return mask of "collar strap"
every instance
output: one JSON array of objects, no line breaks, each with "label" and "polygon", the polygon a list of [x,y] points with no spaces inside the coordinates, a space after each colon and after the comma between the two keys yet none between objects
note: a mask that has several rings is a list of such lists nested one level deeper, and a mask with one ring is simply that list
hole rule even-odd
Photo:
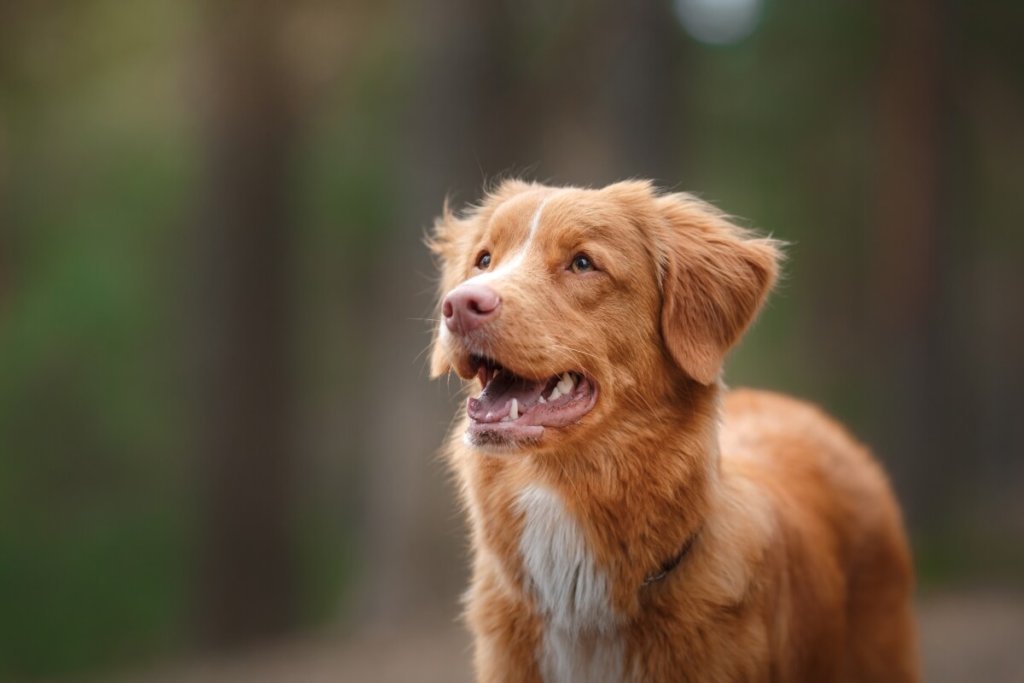
[{"label": "collar strap", "polygon": [[660,566],[658,570],[647,575],[644,580],[642,585],[647,586],[662,580],[679,565],[689,552],[701,530],[699,530],[691,535],[685,542],[679,551]]}]

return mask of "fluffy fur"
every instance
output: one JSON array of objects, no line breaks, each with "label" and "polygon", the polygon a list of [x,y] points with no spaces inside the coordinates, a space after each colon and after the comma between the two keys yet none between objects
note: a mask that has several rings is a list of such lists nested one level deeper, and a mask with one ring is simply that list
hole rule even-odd
[{"label": "fluffy fur", "polygon": [[[441,295],[472,279],[499,294],[502,308],[478,333],[462,337],[439,325],[431,363],[434,376],[453,369],[477,392],[475,357],[484,355],[520,377],[538,380],[572,370],[586,376],[597,386],[594,407],[571,425],[544,428],[542,436],[482,443],[465,436],[472,420],[463,413],[447,447],[469,517],[474,553],[466,616],[475,637],[475,664],[478,681],[822,681],[905,682],[919,679],[911,604],[912,568],[898,507],[882,471],[864,448],[817,408],[780,395],[746,390],[726,392],[719,380],[724,357],[752,321],[776,279],[779,244],[742,230],[711,206],[686,194],[661,194],[645,182],[625,182],[594,190],[506,181],[460,217],[445,209],[430,242],[442,265]],[[663,579],[648,580],[692,538],[692,547]],[[585,253],[595,268],[574,269],[573,258]],[[492,256],[486,268],[477,267],[484,252]]]}]

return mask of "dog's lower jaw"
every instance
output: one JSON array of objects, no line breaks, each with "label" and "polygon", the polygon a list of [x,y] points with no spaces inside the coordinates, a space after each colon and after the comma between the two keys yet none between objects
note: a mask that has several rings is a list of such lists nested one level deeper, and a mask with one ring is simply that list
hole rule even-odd
[{"label": "dog's lower jaw", "polygon": [[539,446],[547,428],[541,427],[536,427],[535,431],[525,436],[512,437],[498,432],[476,429],[470,424],[463,433],[463,443],[468,446],[488,455],[512,455]]}]

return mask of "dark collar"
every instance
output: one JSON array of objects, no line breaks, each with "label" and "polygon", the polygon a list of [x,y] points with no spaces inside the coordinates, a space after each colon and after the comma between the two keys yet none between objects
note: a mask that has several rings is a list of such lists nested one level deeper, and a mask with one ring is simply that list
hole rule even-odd
[{"label": "dark collar", "polygon": [[700,532],[698,528],[685,542],[677,553],[662,564],[657,571],[651,573],[646,576],[642,585],[645,586],[661,581],[682,562],[691,549],[696,539]]}]

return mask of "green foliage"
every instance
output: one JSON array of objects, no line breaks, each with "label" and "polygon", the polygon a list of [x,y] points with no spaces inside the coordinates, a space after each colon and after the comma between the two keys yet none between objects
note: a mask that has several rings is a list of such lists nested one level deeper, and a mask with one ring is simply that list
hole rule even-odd
[{"label": "green foliage", "polygon": [[[11,292],[0,308],[0,630],[0,677],[82,671],[166,651],[180,640],[186,602],[189,524],[182,422],[181,369],[174,350],[181,339],[176,328],[177,276],[166,256],[175,249],[191,172],[190,145],[152,109],[154,102],[136,100],[131,63],[120,70],[93,56],[76,65],[90,81],[90,89],[45,78],[43,83],[28,81],[7,95],[13,169],[4,189],[8,240]],[[145,53],[129,43],[123,47],[137,59]],[[97,55],[83,45],[81,54]]]}]

